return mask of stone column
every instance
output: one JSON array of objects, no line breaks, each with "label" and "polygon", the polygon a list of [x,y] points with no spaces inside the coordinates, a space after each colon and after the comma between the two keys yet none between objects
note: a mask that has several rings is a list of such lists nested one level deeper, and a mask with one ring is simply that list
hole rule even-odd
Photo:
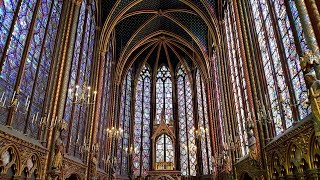
[{"label": "stone column", "polygon": [[[45,169],[48,171],[46,176],[50,176],[53,178],[61,177],[61,168],[57,168],[52,166],[54,162],[58,161],[58,160],[62,162],[62,158],[58,158],[57,149],[61,149],[63,155],[64,149],[64,145],[60,143],[64,141],[62,140],[61,133],[65,128],[66,124],[62,121],[63,115],[64,107],[68,85],[69,76],[69,72],[71,65],[75,35],[76,35],[78,15],[80,10],[81,0],[65,0],[65,3],[68,7],[64,9],[66,10],[64,19],[61,29],[60,33],[62,34],[63,38],[60,44],[60,48],[58,50],[57,61],[58,61],[55,74],[53,84],[54,82],[55,89],[52,93],[56,95],[51,99],[52,105],[51,117],[49,117],[48,144],[49,154],[47,160]],[[63,148],[60,147],[63,146]]]},{"label": "stone column", "polygon": [[320,2],[319,0],[305,0],[306,6],[308,10],[310,19],[314,30],[314,32],[317,36],[316,37],[318,45],[320,44],[320,16],[319,12],[320,8],[319,6],[317,7],[316,1],[320,6]]},{"label": "stone column", "polygon": [[315,35],[312,27],[306,5],[304,1],[305,0],[295,0],[296,6],[300,19],[303,30],[305,35],[306,41],[307,44],[309,49],[314,52],[319,53],[318,45],[316,41]]},{"label": "stone column", "polygon": [[[98,151],[94,151],[94,146],[97,147],[106,148],[101,146],[103,144],[99,145],[99,139],[97,139],[98,127],[100,110],[102,103],[101,105],[101,100],[103,93],[103,91],[102,93],[104,83],[103,81],[103,77],[106,66],[105,65],[105,60],[106,52],[104,51],[99,50],[99,52],[97,52],[97,58],[98,60],[97,67],[94,71],[98,72],[94,83],[95,89],[97,89],[97,99],[93,109],[91,122],[90,126],[89,137],[90,150],[89,159],[87,163],[88,167],[88,177],[94,177],[94,179],[97,175],[97,170],[98,162],[103,160],[101,159],[97,160],[98,155]],[[99,27],[96,33],[99,33],[100,29]],[[102,131],[104,130],[103,128]]]}]

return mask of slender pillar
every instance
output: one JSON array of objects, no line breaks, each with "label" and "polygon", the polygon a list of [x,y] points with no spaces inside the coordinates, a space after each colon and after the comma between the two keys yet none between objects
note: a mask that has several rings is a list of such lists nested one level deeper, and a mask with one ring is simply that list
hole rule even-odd
[{"label": "slender pillar", "polygon": [[[312,27],[309,17],[306,5],[304,1],[305,0],[295,0],[296,5],[298,12],[303,30],[305,34],[306,43],[307,43],[309,49],[314,52],[317,53],[319,53],[318,45],[316,41],[314,32]],[[319,77],[318,79],[320,79]]]},{"label": "slender pillar", "polygon": [[[251,133],[252,138],[247,140],[249,141],[250,155],[254,157],[252,158],[258,159],[260,156],[260,152],[259,148],[260,144],[258,140],[259,136],[258,129],[256,125],[254,112],[255,112],[254,108],[254,104],[255,106],[253,94],[256,98],[257,93],[256,91],[255,82],[252,71],[251,72],[252,66],[252,62],[249,44],[248,34],[247,33],[246,28],[241,28],[246,26],[245,20],[242,3],[239,1],[233,0],[233,3],[235,12],[236,22],[238,29],[240,35],[239,36],[240,47],[242,58],[243,64],[243,68],[245,79],[247,86],[248,97],[250,109],[249,112],[251,112],[251,117],[249,117],[247,125],[251,125],[252,131],[254,132],[250,132],[250,129],[247,130],[248,135],[249,139]],[[256,140],[253,139],[255,138]]]},{"label": "slender pillar", "polygon": [[71,63],[70,53],[73,52],[73,40],[75,36],[78,15],[80,10],[81,0],[65,0],[65,3],[70,5],[65,9],[67,10],[66,17],[64,24],[61,28],[64,30],[61,32],[63,35],[63,39],[60,45],[61,45],[58,56],[57,56],[59,63],[57,63],[55,79],[55,89],[54,93],[55,95],[52,99],[52,107],[51,116],[48,123],[49,127],[48,138],[48,147],[50,150],[49,156],[47,160],[45,169],[50,170],[51,164],[53,161],[54,155],[55,143],[60,134],[60,130],[56,128],[57,119],[62,120],[63,110],[65,100],[66,96],[67,86],[67,79]]},{"label": "slender pillar", "polygon": [[[97,100],[95,104],[93,109],[94,109],[92,113],[93,115],[90,126],[89,137],[90,150],[92,150],[93,146],[94,145],[98,145],[99,143],[99,139],[98,141],[96,133],[97,134],[99,119],[101,104],[102,95],[103,91],[102,91],[104,83],[103,82],[103,76],[105,69],[103,68],[108,68],[104,66],[105,60],[105,58],[106,52],[102,51],[99,51],[98,54],[97,58],[99,58],[97,69],[92,72],[98,72],[98,74],[94,87],[98,90],[97,93]],[[93,172],[90,169],[98,168],[92,166],[97,166],[97,162],[93,162],[94,158],[97,158],[97,154],[91,153],[90,153],[89,157],[88,166],[89,166],[88,177],[92,177],[90,176],[96,174],[90,174],[89,172]],[[101,147],[100,151],[104,149],[106,147],[101,146],[102,144],[98,146]],[[102,132],[105,129],[101,129]],[[102,160],[100,157],[100,161]]]},{"label": "slender pillar", "polygon": [[[319,11],[320,1],[318,0],[309,0],[305,0],[305,3],[308,10],[310,19],[314,30],[315,35],[316,34],[315,38],[316,37],[318,45],[320,44],[320,16]],[[316,2],[317,1],[318,5],[318,8]]]}]

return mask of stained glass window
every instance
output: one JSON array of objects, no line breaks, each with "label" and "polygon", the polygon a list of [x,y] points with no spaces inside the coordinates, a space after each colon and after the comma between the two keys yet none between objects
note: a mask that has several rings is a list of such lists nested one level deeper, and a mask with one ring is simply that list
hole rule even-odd
[{"label": "stained glass window", "polygon": [[163,65],[158,69],[156,84],[156,124],[160,124],[161,120],[161,114],[164,109],[165,113],[165,119],[166,123],[169,123],[171,119],[172,121],[173,116],[172,93],[172,84],[170,71],[168,67]]},{"label": "stained glass window", "polygon": [[[20,6],[17,0],[6,0],[0,2],[0,33],[1,37],[0,44],[0,57],[3,64],[1,68],[0,83],[0,88],[1,94],[4,92],[2,100],[6,99],[6,105],[9,105],[15,86],[21,87],[17,90],[19,91],[18,101],[19,103],[18,110],[12,124],[14,128],[27,134],[34,138],[38,138],[39,127],[43,121],[44,117],[44,109],[45,94],[47,90],[53,51],[55,46],[56,38],[62,6],[62,1],[58,0],[50,1],[46,0],[38,1],[33,0],[23,1]],[[1,124],[5,123],[7,111],[1,108]],[[17,82],[19,71],[24,71],[20,74],[21,82]],[[35,23],[31,24],[31,18],[35,18]],[[36,3],[39,3],[39,9],[35,9]],[[29,42],[26,42],[27,36],[31,37]],[[22,57],[23,51],[27,52],[26,56]],[[13,21],[16,15],[16,22]],[[26,103],[28,99],[31,103]],[[9,33],[12,28],[12,34]],[[25,60],[24,67],[22,65]]]},{"label": "stained glass window", "polygon": [[236,29],[236,24],[232,3],[231,3],[226,12],[226,19],[225,23],[228,46],[228,52],[230,68],[234,102],[235,102],[236,122],[238,130],[237,131],[237,137],[240,138],[235,141],[239,141],[241,146],[241,151],[240,153],[242,157],[248,153],[248,148],[247,135],[246,131],[247,113],[249,109],[248,99],[246,85],[244,77],[244,73],[243,69],[242,58],[240,54],[240,47],[237,28]]},{"label": "stained glass window", "polygon": [[123,86],[121,101],[120,117],[119,126],[120,131],[124,131],[121,139],[119,140],[117,148],[118,148],[117,160],[118,166],[117,171],[118,169],[118,174],[123,175],[127,175],[128,173],[128,153],[130,150],[129,144],[130,128],[131,107],[131,93],[132,95],[131,89],[132,75],[130,70],[125,79]]},{"label": "stained glass window", "polygon": [[[288,64],[288,68],[290,73],[290,79],[292,83],[293,87],[295,91],[295,97],[298,102],[298,107],[300,114],[301,119],[307,116],[311,112],[305,104],[307,97],[307,91],[304,80],[303,73],[300,66],[300,61],[299,56],[297,52],[297,47],[296,47],[292,30],[287,13],[284,0],[272,0],[273,7],[275,11],[277,17],[277,21],[280,32],[281,37],[285,52],[286,60]],[[306,46],[304,35],[301,27],[300,20],[297,13],[293,14],[296,22],[297,20],[296,26],[299,38],[300,43],[303,51],[307,51]],[[290,6],[293,11],[297,12],[294,1],[290,0]]]},{"label": "stained glass window", "polygon": [[159,136],[156,141],[156,162],[170,162],[174,163],[174,149],[172,140],[168,135],[164,134],[163,134]]},{"label": "stained glass window", "polygon": [[0,4],[0,33],[1,37],[0,44],[0,58],[2,58],[5,44],[9,35],[9,32],[10,28],[14,22],[13,21],[14,16],[17,9],[17,8],[20,9],[20,7],[17,7],[18,3],[18,0],[13,0],[7,1],[1,1]]},{"label": "stained glass window", "polygon": [[[84,152],[83,146],[89,141],[86,138],[86,122],[88,108],[85,104],[81,103],[74,103],[77,99],[75,91],[79,94],[85,93],[92,90],[87,87],[90,87],[91,81],[90,83],[91,66],[93,58],[93,49],[90,45],[94,39],[90,39],[95,36],[94,35],[95,20],[94,19],[95,15],[94,8],[94,3],[90,4],[89,5],[86,1],[82,1],[80,12],[78,19],[77,30],[74,46],[74,51],[72,59],[72,64],[70,73],[69,84],[68,83],[69,89],[73,89],[73,91],[69,91],[67,95],[66,107],[65,108],[64,118],[68,123],[69,126],[71,126],[71,130],[66,138],[67,150],[68,153],[81,159]],[[83,89],[84,87],[88,88],[88,89]],[[92,96],[91,99],[92,102]]]},{"label": "stained glass window", "polygon": [[196,82],[198,109],[198,130],[195,130],[199,132],[199,138],[201,145],[201,154],[203,165],[203,174],[209,174],[213,172],[212,156],[211,141],[209,131],[209,125],[207,101],[206,91],[203,80],[201,76],[199,71],[197,71],[196,78]]},{"label": "stained glass window", "polygon": [[180,150],[180,155],[181,171],[182,175],[192,176],[196,176],[196,167],[197,163],[196,156],[197,151],[194,131],[191,131],[192,127],[194,127],[193,107],[192,98],[192,90],[190,81],[189,77],[186,73],[185,69],[181,64],[177,69],[176,76],[177,80],[177,88],[178,108],[179,128]]},{"label": "stained glass window", "polygon": [[[306,50],[303,35],[299,18],[298,18],[294,2],[290,1],[290,7],[293,13],[293,17],[295,18],[295,27],[290,26],[288,15],[288,10],[283,0],[277,1],[272,1],[271,5],[266,2],[266,0],[256,1],[250,0],[253,12],[258,38],[263,64],[264,71],[268,89],[268,94],[270,105],[270,109],[274,122],[276,136],[278,135],[288,128],[292,126],[293,122],[292,109],[296,107],[296,105],[291,105],[290,98],[297,102],[298,111],[300,115],[300,119],[311,113],[305,105],[306,99],[306,90],[300,65],[299,64],[299,59],[295,44],[301,44],[302,50]],[[299,35],[299,42],[295,43],[293,37],[292,28],[296,28]],[[290,82],[293,88],[294,94],[290,96],[288,82]],[[272,18],[272,11],[274,11],[277,19],[275,18],[276,24],[273,23]],[[280,57],[284,55],[286,62],[281,63]],[[280,49],[283,45],[284,54],[280,54]],[[284,68],[289,69],[289,75],[286,75]],[[275,29],[280,31],[280,35],[277,37]],[[280,47],[276,40],[280,40],[281,45]]]},{"label": "stained glass window", "polygon": [[134,175],[139,176],[145,176],[147,172],[150,168],[150,159],[151,155],[150,149],[151,145],[150,138],[151,133],[150,130],[150,124],[151,118],[150,120],[151,102],[151,71],[148,65],[144,65],[142,69],[137,82],[136,89],[135,100],[136,98],[135,107],[134,133],[134,144],[133,165]]}]

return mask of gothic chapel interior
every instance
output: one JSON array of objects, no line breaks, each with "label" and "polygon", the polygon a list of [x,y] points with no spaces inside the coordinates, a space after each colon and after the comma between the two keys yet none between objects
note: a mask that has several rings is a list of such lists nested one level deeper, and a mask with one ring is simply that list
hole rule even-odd
[{"label": "gothic chapel interior", "polygon": [[320,179],[320,0],[0,0],[0,180],[36,179],[49,180],[211,180],[251,180]]}]

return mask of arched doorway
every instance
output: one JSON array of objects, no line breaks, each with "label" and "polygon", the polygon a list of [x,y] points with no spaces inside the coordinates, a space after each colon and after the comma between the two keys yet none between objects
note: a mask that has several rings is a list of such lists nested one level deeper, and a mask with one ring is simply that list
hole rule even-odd
[{"label": "arched doorway", "polygon": [[65,179],[67,180],[80,180],[81,178],[76,174],[72,174],[67,178]]},{"label": "arched doorway", "polygon": [[243,174],[240,179],[243,180],[252,180],[253,179],[247,172]]},{"label": "arched doorway", "polygon": [[156,180],[173,180],[175,179],[170,176],[166,175],[163,175],[161,176],[156,177]]}]

